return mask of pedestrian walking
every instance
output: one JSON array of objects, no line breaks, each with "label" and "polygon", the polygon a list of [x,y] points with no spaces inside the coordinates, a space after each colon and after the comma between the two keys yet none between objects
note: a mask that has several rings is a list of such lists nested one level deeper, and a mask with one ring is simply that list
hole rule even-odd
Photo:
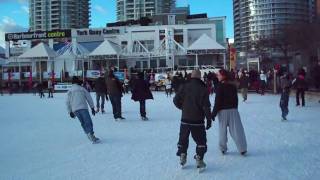
[{"label": "pedestrian walking", "polygon": [[[100,77],[97,78],[95,82],[96,99],[96,104],[97,110],[96,108],[96,113],[100,112],[100,107],[103,114],[105,113],[104,107],[105,103],[105,99],[108,100],[107,95],[107,88],[106,81],[104,77],[104,73],[103,75],[101,72]],[[101,103],[100,105],[100,101],[101,99]]]},{"label": "pedestrian walking", "polygon": [[146,115],[146,100],[149,99],[153,99],[153,97],[149,87],[150,87],[149,82],[148,84],[146,80],[144,80],[144,74],[142,73],[138,73],[138,77],[133,84],[132,95],[132,100],[139,102],[140,106],[140,111],[141,119],[144,120],[148,120],[147,116]]},{"label": "pedestrian walking", "polygon": [[[197,163],[197,167],[200,171],[207,166],[203,160],[205,154],[207,151],[207,144],[206,132],[211,126],[211,118],[209,94],[207,88],[205,84],[201,79],[201,72],[198,70],[194,70],[191,75],[191,79],[181,86],[181,87],[174,98],[173,102],[178,109],[182,110],[182,114],[180,128],[177,156],[180,156],[180,163],[183,167],[186,163],[187,159],[187,151],[189,143],[189,138],[190,132],[193,139],[197,144],[196,149],[196,154],[194,157]],[[205,117],[206,119],[206,127],[205,124]]]},{"label": "pedestrian walking", "polygon": [[219,146],[223,155],[227,152],[227,130],[229,127],[229,132],[237,147],[239,152],[244,156],[247,152],[247,146],[245,134],[244,130],[238,110],[238,102],[237,89],[235,85],[230,81],[229,75],[227,71],[223,69],[221,69],[218,74],[218,78],[220,82],[218,86],[216,94],[214,107],[212,113],[212,119],[214,120],[217,115],[219,120]]},{"label": "pedestrian walking", "polygon": [[72,80],[72,86],[70,90],[68,91],[67,96],[67,102],[66,100],[67,109],[71,118],[73,118],[77,117],[79,120],[83,129],[89,140],[93,143],[97,143],[99,142],[99,138],[95,137],[93,129],[93,124],[88,109],[88,105],[90,106],[93,117],[95,114],[94,104],[92,99],[89,93],[86,89],[81,86],[81,82],[77,77],[73,77]]},{"label": "pedestrian walking", "polygon": [[112,106],[114,118],[116,121],[119,120],[123,120],[126,118],[122,117],[121,98],[122,98],[123,88],[120,81],[117,79],[113,73],[113,71],[110,71],[108,75],[107,82],[107,89]]}]

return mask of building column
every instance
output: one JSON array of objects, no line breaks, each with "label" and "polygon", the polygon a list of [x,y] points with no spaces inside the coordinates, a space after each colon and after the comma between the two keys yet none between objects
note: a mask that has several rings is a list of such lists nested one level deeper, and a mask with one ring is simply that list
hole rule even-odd
[{"label": "building column", "polygon": [[5,57],[8,58],[10,57],[10,41],[6,41],[5,44]]}]

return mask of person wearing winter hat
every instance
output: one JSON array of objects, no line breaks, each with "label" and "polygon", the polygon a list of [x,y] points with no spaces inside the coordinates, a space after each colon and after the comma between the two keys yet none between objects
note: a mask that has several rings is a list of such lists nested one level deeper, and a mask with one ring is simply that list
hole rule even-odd
[{"label": "person wearing winter hat", "polygon": [[93,124],[88,109],[88,104],[89,104],[93,117],[95,114],[94,103],[89,93],[86,89],[81,86],[81,82],[77,77],[73,77],[72,80],[72,84],[73,84],[70,90],[68,91],[67,96],[67,102],[66,100],[67,109],[71,118],[73,118],[77,117],[79,120],[84,131],[87,135],[89,139],[92,143],[97,143],[99,142],[99,138],[95,137],[93,129]]}]

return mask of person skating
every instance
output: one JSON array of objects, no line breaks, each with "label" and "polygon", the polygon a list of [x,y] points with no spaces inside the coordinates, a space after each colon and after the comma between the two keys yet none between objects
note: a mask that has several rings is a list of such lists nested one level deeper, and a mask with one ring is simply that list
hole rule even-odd
[{"label": "person skating", "polygon": [[267,84],[267,77],[263,70],[261,70],[260,77],[260,85],[261,95],[264,95]]},{"label": "person skating", "polygon": [[[178,146],[177,156],[180,156],[180,163],[183,167],[186,163],[187,157],[187,151],[189,143],[189,136],[191,132],[193,140],[197,143],[196,150],[196,154],[194,157],[196,160],[198,170],[204,169],[206,165],[203,160],[204,156],[207,151],[206,129],[208,130],[211,126],[211,118],[209,94],[206,87],[205,83],[201,79],[201,71],[197,70],[192,71],[191,80],[182,85],[175,96],[173,100],[174,103],[177,108],[182,110],[182,116],[181,120],[179,137]],[[205,117],[206,119],[206,128],[205,125]]]},{"label": "person skating", "polygon": [[240,80],[239,80],[240,82],[239,87],[241,90],[242,95],[243,99],[243,103],[244,102],[247,100],[247,96],[248,92],[249,84],[250,81],[249,76],[245,70],[244,72],[242,72],[240,76]]},{"label": "person skating", "polygon": [[172,82],[169,76],[165,79],[164,83],[165,87],[165,92],[167,97],[170,96],[171,98],[172,92]]},{"label": "person skating", "polygon": [[299,71],[297,78],[294,79],[292,84],[296,87],[296,106],[300,106],[300,96],[302,101],[302,105],[304,108],[305,104],[305,92],[307,89],[307,83],[305,79],[305,73],[302,73],[305,71],[301,71],[300,73]]},{"label": "person skating", "polygon": [[38,83],[37,87],[40,98],[44,98],[45,97],[43,89],[43,83],[39,82],[41,83]]},{"label": "person skating", "polygon": [[116,121],[119,120],[123,120],[126,118],[122,117],[121,102],[121,101],[123,90],[123,88],[120,81],[117,79],[113,73],[113,71],[110,71],[108,75],[107,82],[107,89],[112,106],[113,112],[114,117]]},{"label": "person skating", "polygon": [[247,152],[247,146],[245,134],[244,129],[242,125],[240,115],[238,111],[238,102],[237,89],[235,85],[230,82],[230,80],[227,70],[221,69],[218,74],[218,78],[220,82],[218,86],[216,94],[214,107],[212,113],[212,119],[214,120],[217,115],[219,120],[219,147],[223,155],[227,152],[227,128],[229,128],[229,132],[237,147],[239,152],[244,156]]},{"label": "person skating", "polygon": [[89,140],[93,143],[97,143],[99,142],[99,138],[95,137],[93,129],[93,124],[88,109],[88,105],[90,106],[93,117],[95,115],[94,104],[92,99],[89,93],[86,89],[81,86],[81,82],[77,77],[73,77],[72,80],[72,86],[70,90],[68,91],[67,96],[67,102],[66,100],[67,109],[71,118],[73,118],[77,117],[79,120],[83,129],[87,136]]},{"label": "person skating", "polygon": [[[104,113],[105,113],[104,107],[105,103],[105,99],[108,100],[107,95],[107,87],[106,82],[104,76],[104,74],[101,74],[99,78],[96,79],[95,83],[96,99],[96,105],[97,109],[96,112],[97,114],[100,110],[100,106],[101,108],[101,112]],[[101,99],[101,103],[100,105],[100,101]]]},{"label": "person skating", "polygon": [[53,94],[54,88],[53,82],[50,78],[48,81],[48,98],[53,98]]},{"label": "person skating", "polygon": [[132,100],[137,101],[139,102],[140,106],[140,111],[141,119],[144,120],[148,120],[147,116],[146,115],[146,100],[149,99],[153,99],[152,93],[151,92],[149,88],[149,84],[144,80],[144,74],[142,73],[138,73],[138,77],[133,84],[132,95]]},{"label": "person skating", "polygon": [[288,74],[286,74],[280,77],[281,87],[282,93],[281,91],[280,106],[282,113],[282,120],[287,120],[287,116],[289,112],[288,105],[289,101],[290,89],[291,85],[290,78]]}]

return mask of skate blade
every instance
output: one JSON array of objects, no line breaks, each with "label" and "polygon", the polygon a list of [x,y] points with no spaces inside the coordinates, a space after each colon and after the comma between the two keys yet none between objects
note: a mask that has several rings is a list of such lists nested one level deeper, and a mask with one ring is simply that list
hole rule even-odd
[{"label": "skate blade", "polygon": [[202,168],[198,168],[198,173],[203,173],[205,171],[206,167],[200,167]]}]

